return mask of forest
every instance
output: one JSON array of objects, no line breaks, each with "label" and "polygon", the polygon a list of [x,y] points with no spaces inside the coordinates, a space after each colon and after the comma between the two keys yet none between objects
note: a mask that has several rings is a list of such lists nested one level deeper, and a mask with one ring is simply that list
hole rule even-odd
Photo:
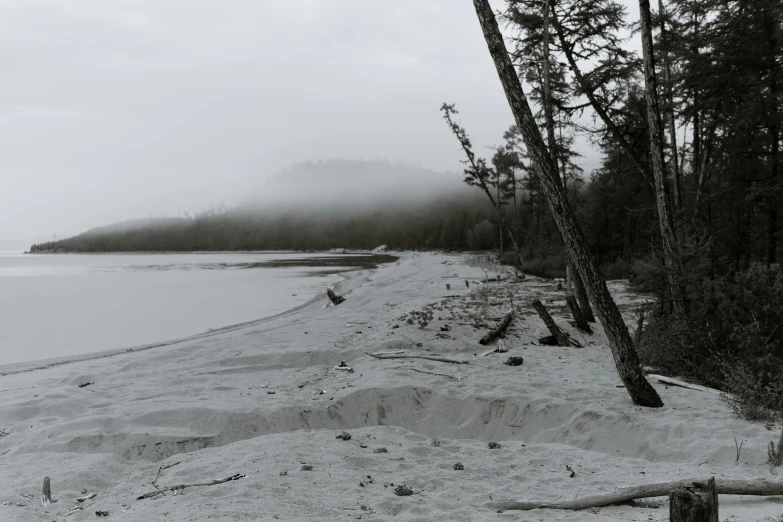
[{"label": "forest", "polygon": [[[68,239],[32,246],[32,252],[153,251],[372,248],[385,243],[390,249],[498,250],[500,260],[544,276],[564,275],[567,264],[585,306],[593,305],[615,350],[636,365],[636,350],[627,334],[606,326],[617,322],[603,278],[625,277],[658,299],[637,352],[642,361],[732,392],[738,412],[751,418],[777,418],[783,398],[783,278],[780,268],[781,135],[783,7],[779,1],[659,0],[655,6],[641,0],[639,19],[631,19],[623,3],[613,0],[508,0],[502,13],[494,13],[486,0],[474,0],[482,29],[516,123],[497,132],[503,143],[489,158],[478,157],[455,104],[443,103],[444,132],[452,131],[465,163],[464,181],[469,191],[414,167],[386,163],[378,179],[407,174],[405,184],[412,192],[362,205],[336,200],[317,207],[294,201],[274,207],[247,202],[230,209],[210,210],[194,216],[155,219],[96,229]],[[326,162],[294,166],[278,178],[297,185],[297,177],[349,169],[357,175],[377,169],[373,162]],[[591,173],[581,172],[574,142],[586,138],[601,154],[601,166]],[[638,370],[619,371],[636,404],[655,406],[660,401],[638,382]],[[422,179],[428,179],[428,190],[416,190]]]}]

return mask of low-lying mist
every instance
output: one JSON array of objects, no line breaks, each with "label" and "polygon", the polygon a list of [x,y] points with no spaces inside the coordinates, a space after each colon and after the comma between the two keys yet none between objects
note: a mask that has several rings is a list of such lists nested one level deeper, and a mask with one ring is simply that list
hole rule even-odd
[{"label": "low-lying mist", "polygon": [[465,186],[457,174],[443,174],[419,167],[385,161],[328,160],[295,164],[273,176],[261,189],[248,194],[237,206],[210,208],[194,215],[137,219],[95,228],[68,239],[35,245],[30,250],[35,252],[206,251],[295,249],[300,250],[321,250],[335,248],[370,249],[382,244],[401,249],[434,248],[465,248],[466,230],[491,217],[491,209],[479,190]]}]

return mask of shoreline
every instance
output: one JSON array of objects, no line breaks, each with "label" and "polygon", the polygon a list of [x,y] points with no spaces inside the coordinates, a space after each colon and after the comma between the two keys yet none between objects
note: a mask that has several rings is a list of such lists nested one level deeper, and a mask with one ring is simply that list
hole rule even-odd
[{"label": "shoreline", "polygon": [[[207,338],[233,331],[251,327],[262,324],[266,322],[301,310],[324,298],[326,293],[317,294],[301,304],[278,313],[249,321],[222,326],[188,336],[164,340],[146,344],[61,357],[43,359],[0,365],[0,377],[46,369],[68,364],[112,357],[124,354],[141,352],[149,350]],[[329,273],[342,276],[342,280],[335,284],[335,288],[344,283],[351,280],[350,274],[357,274],[366,270],[376,270],[378,267],[369,269],[358,267]]]},{"label": "shoreline", "polygon": [[[122,352],[126,357],[105,357],[0,378],[0,501],[0,519],[17,522],[93,520],[95,510],[105,510],[116,521],[163,520],[182,522],[205,519],[291,521],[358,520],[415,522],[420,520],[495,521],[509,517],[544,521],[635,522],[666,519],[666,498],[585,511],[537,510],[531,513],[498,513],[492,503],[504,500],[541,502],[612,491],[620,487],[696,477],[734,479],[767,478],[766,445],[780,433],[735,417],[726,403],[713,394],[651,382],[666,404],[658,410],[635,407],[622,387],[599,324],[592,336],[578,334],[568,321],[563,293],[555,283],[538,278],[478,284],[486,275],[505,271],[504,267],[472,266],[463,255],[411,253],[376,270],[355,271],[340,287],[347,300],[338,306],[320,307],[315,302],[253,324],[155,350]],[[721,518],[758,522],[781,513],[779,498],[720,495]],[[586,344],[580,349],[537,345],[546,327],[528,306],[532,298],[543,301],[559,326]],[[510,295],[519,313],[504,339],[509,354],[488,354],[478,341],[507,308]],[[610,287],[622,310],[629,312],[642,299],[618,282]],[[364,353],[431,355],[470,363],[458,365],[418,358],[374,359]],[[43,508],[38,500],[44,475],[50,478],[55,504]],[[84,489],[98,494],[79,511],[64,519]],[[410,487],[414,495],[399,497],[393,492],[399,484]],[[522,366],[503,365],[508,355],[524,357]],[[737,465],[735,436],[745,444]],[[171,493],[176,484],[206,484]],[[238,475],[240,479],[212,485],[211,480]],[[353,372],[338,369],[343,360]],[[422,328],[417,320],[431,316]]]}]

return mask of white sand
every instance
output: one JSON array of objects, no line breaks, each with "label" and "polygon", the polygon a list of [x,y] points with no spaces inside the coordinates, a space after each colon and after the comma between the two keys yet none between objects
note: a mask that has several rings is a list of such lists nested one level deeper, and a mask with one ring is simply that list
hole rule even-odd
[{"label": "white sand", "polygon": [[[338,288],[348,301],[336,307],[324,307],[325,298],[277,317],[174,344],[16,373],[0,367],[0,434],[0,492],[0,521],[96,520],[95,510],[107,510],[112,521],[260,520],[543,520],[632,521],[669,520],[665,498],[650,502],[661,507],[612,506],[593,511],[540,510],[498,513],[485,505],[492,500],[551,500],[610,490],[621,486],[692,477],[769,477],[765,463],[767,443],[778,438],[780,429],[739,420],[717,395],[654,383],[667,406],[657,411],[635,407],[620,383],[601,333],[584,338],[565,322],[563,294],[551,283],[531,278],[519,284],[464,285],[464,279],[481,280],[485,272],[454,255],[410,255],[378,270],[352,273]],[[511,353],[474,356],[487,350],[477,343],[487,328],[475,329],[453,313],[487,308],[490,327],[508,306],[509,290],[523,314],[505,341]],[[783,513],[783,498],[720,496],[721,520],[761,521]],[[573,336],[591,343],[583,349],[541,347],[533,344],[545,329],[528,304],[540,296]],[[159,486],[208,481],[242,472],[247,478],[142,500],[161,465],[181,463],[160,473]],[[375,360],[363,352],[397,350],[471,360],[468,366],[421,360]],[[436,303],[433,322],[423,330],[401,318]],[[43,476],[50,476],[55,504],[42,508],[39,498]],[[630,322],[638,299],[613,282]],[[64,518],[84,489],[98,494],[81,511]],[[403,498],[394,495],[392,484],[408,484],[417,494]],[[509,354],[524,356],[521,368],[502,365]],[[735,463],[734,433],[744,444],[740,464]],[[435,338],[442,324],[451,324],[450,339]],[[343,360],[355,369],[354,374],[332,369]],[[349,442],[335,438],[345,429],[353,435]],[[501,449],[487,449],[489,441],[501,442]]]}]

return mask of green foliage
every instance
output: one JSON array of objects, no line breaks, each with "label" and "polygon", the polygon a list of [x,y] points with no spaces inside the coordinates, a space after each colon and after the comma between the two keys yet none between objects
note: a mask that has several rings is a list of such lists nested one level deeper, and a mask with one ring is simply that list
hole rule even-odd
[{"label": "green foliage", "polygon": [[699,303],[695,303],[685,312],[670,314],[660,311],[654,316],[644,334],[640,348],[640,355],[647,364],[664,368],[673,373],[694,378],[725,391],[727,399],[738,413],[750,419],[768,419],[778,417],[783,409],[783,271],[779,265],[753,264],[748,270],[734,275],[721,277],[712,283],[705,281],[703,291],[705,298]]},{"label": "green foliage", "polygon": [[488,250],[494,247],[496,234],[495,233],[495,227],[488,220],[484,220],[471,228],[467,234],[467,244],[469,249],[474,250]]},{"label": "green foliage", "polygon": [[567,261],[564,255],[552,256],[522,262],[519,268],[523,273],[548,279],[557,278],[566,278],[566,271]]}]

